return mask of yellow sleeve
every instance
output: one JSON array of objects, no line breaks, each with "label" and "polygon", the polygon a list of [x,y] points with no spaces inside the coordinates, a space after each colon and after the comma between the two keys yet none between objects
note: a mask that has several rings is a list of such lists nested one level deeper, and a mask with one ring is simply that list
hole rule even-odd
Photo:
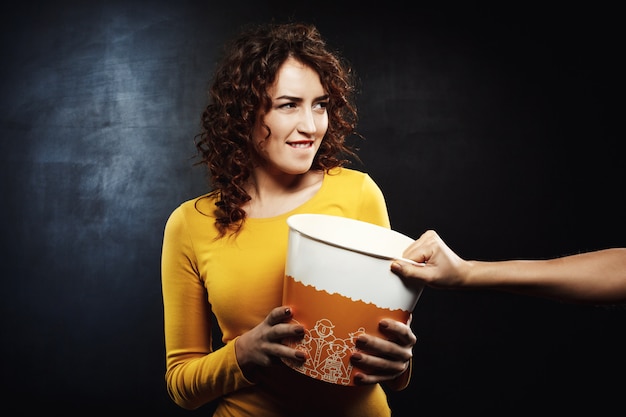
[{"label": "yellow sleeve", "polygon": [[390,228],[390,222],[385,199],[381,190],[371,177],[369,175],[365,174],[361,183],[361,206],[359,209],[359,220],[379,225],[385,227]]},{"label": "yellow sleeve", "polygon": [[[378,186],[369,175],[365,175],[362,184],[362,199],[361,220],[380,225],[385,227],[390,228],[390,221],[384,195]],[[411,358],[407,371],[395,379],[385,385],[392,390],[397,391],[403,390],[409,385],[413,367],[413,363]]]},{"label": "yellow sleeve", "polygon": [[193,244],[183,210],[180,207],[172,213],[165,226],[161,258],[166,360],[166,384],[168,393],[175,403],[186,409],[195,409],[217,398],[234,391],[253,384],[244,377],[237,363],[233,340],[220,349],[213,351],[212,344],[210,308],[205,288],[198,270]]}]

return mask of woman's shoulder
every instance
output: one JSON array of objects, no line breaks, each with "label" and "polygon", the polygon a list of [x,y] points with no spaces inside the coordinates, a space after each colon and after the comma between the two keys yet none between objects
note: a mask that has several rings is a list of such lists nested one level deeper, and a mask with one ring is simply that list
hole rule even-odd
[{"label": "woman's shoulder", "polygon": [[214,193],[207,193],[184,201],[174,208],[169,217],[179,217],[188,218],[200,215],[203,217],[212,217],[215,209],[215,205],[217,198]]},{"label": "woman's shoulder", "polygon": [[353,189],[360,188],[364,186],[377,186],[369,174],[366,172],[350,168],[340,167],[331,169],[327,174],[325,180],[328,186],[332,186],[349,187]]},{"label": "woman's shoulder", "polygon": [[328,178],[330,178],[334,181],[362,181],[367,178],[369,178],[369,174],[365,172],[356,169],[343,167],[331,168],[327,173]]},{"label": "woman's shoulder", "polygon": [[165,232],[167,237],[176,236],[185,236],[192,238],[198,233],[206,233],[214,228],[215,218],[214,212],[215,210],[215,197],[210,194],[206,194],[185,201],[181,203],[173,209],[166,221],[165,226]]}]

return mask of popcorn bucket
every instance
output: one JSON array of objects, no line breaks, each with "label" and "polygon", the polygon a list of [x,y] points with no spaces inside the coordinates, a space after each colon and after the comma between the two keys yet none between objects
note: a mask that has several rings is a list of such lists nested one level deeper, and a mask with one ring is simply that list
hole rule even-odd
[{"label": "popcorn bucket", "polygon": [[282,343],[308,353],[308,359],[303,363],[287,359],[282,361],[294,370],[313,378],[330,383],[350,386],[354,385],[353,375],[357,369],[350,362],[351,352],[355,351],[355,339],[361,332],[386,338],[378,329],[380,319],[387,318],[407,323],[423,289],[423,285],[406,286],[404,281],[390,270],[392,259],[401,259],[403,251],[415,240],[393,230],[369,223],[344,217],[318,214],[299,214],[288,217],[289,235],[282,304],[291,306],[294,314],[293,321],[302,324],[306,331],[303,339],[286,339]]}]

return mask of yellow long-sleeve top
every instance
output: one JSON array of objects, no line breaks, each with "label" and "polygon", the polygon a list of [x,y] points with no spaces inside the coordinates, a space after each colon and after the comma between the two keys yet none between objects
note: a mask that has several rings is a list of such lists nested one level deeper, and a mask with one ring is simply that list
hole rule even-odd
[{"label": "yellow long-sleeve top", "polygon": [[[215,199],[207,195],[183,203],[173,211],[165,226],[162,255],[162,286],[164,307],[167,389],[172,399],[183,408],[194,409],[219,398],[215,416],[333,416],[378,417],[391,415],[385,392],[380,385],[358,386],[342,386],[316,380],[291,369],[281,363],[263,369],[258,380],[248,381],[237,364],[234,343],[237,337],[263,321],[271,309],[281,305],[288,235],[287,217],[300,213],[318,213],[342,216],[390,227],[387,208],[382,192],[368,174],[342,167],[325,175],[319,191],[308,201],[292,211],[270,218],[248,218],[239,234],[218,239],[214,221]],[[222,331],[224,346],[213,351],[211,328],[211,309]]]}]

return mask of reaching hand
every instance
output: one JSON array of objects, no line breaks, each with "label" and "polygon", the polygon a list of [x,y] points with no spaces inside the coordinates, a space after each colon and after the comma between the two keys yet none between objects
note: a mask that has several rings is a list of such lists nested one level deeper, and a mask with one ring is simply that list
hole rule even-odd
[{"label": "reaching hand", "polygon": [[436,232],[432,230],[429,230],[424,233],[404,251],[403,257],[424,265],[416,265],[400,260],[394,260],[391,265],[391,270],[398,275],[405,278],[416,279],[428,285],[435,287],[452,287],[459,286],[464,280],[464,275],[467,271],[468,262],[461,258],[449,248]]}]

